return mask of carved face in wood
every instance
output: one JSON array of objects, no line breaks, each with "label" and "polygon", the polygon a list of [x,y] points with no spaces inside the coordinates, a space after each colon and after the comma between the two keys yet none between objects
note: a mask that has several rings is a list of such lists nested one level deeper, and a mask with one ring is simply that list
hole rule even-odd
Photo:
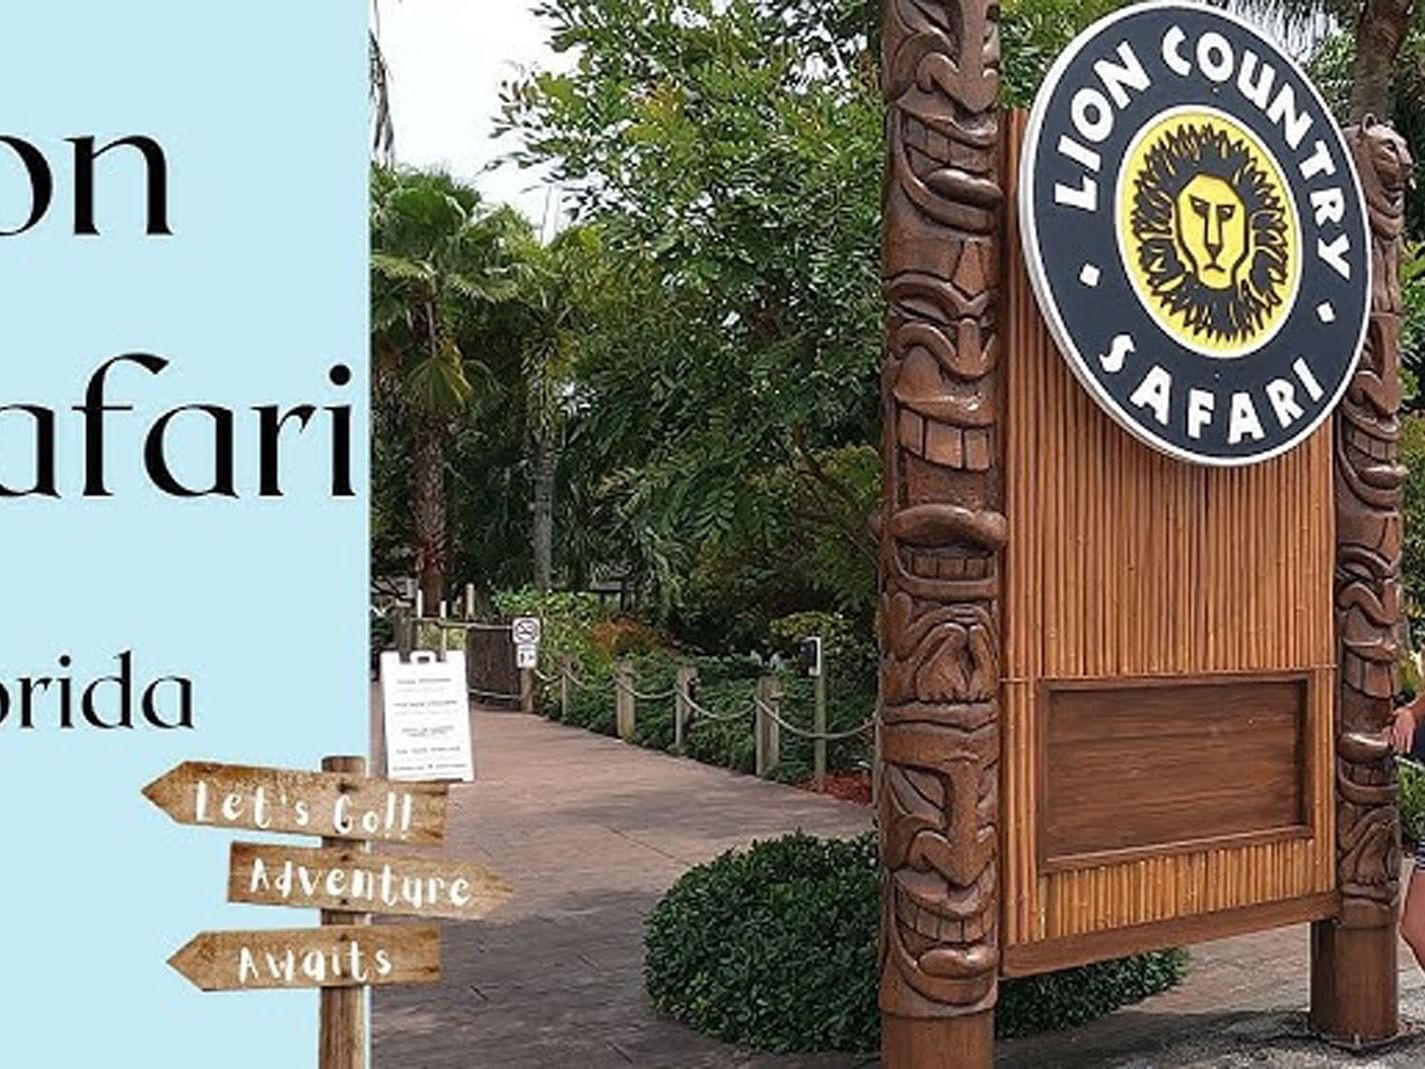
[{"label": "carved face in wood", "polygon": [[944,224],[985,231],[994,224],[993,211],[1002,199],[999,187],[987,178],[996,160],[998,119],[994,106],[999,88],[999,27],[980,6],[925,2],[921,0],[893,0],[893,17],[902,23],[902,35],[887,35],[900,43],[887,57],[888,93],[895,105],[892,128],[892,165],[905,192],[922,210]]},{"label": "carved face in wood", "polygon": [[1362,123],[1367,159],[1367,172],[1376,176],[1383,191],[1394,198],[1398,198],[1402,211],[1404,196],[1413,165],[1408,146],[1404,139],[1390,127],[1369,116]]}]

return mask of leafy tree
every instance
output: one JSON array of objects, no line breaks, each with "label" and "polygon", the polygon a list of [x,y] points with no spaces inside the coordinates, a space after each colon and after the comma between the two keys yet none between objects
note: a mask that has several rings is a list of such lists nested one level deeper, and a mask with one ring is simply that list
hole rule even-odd
[{"label": "leafy tree", "polygon": [[[566,191],[596,253],[545,277],[551,288],[527,310],[520,353],[540,353],[524,384],[542,403],[517,407],[549,418],[524,430],[537,471],[524,474],[540,487],[535,516],[553,516],[548,490],[557,489],[561,530],[537,522],[540,583],[553,576],[553,557],[570,582],[597,570],[631,571],[659,596],[664,610],[701,638],[721,617],[725,635],[750,633],[777,603],[788,609],[838,608],[868,622],[875,573],[867,518],[876,476],[847,458],[875,458],[878,418],[881,301],[878,276],[882,122],[877,51],[881,4],[873,0],[540,0],[554,48],[575,57],[569,73],[530,72],[506,86],[499,126],[517,163],[547,166]],[[1005,102],[1027,105],[1049,65],[1072,36],[1119,1],[1007,0],[1002,15]],[[1371,0],[1359,9],[1343,0],[1290,0],[1259,5],[1258,17],[1303,47],[1359,20],[1365,56],[1345,52],[1343,112],[1377,94],[1366,75],[1393,46],[1374,26],[1388,22],[1401,0]],[[748,605],[741,622],[705,607]]]},{"label": "leafy tree", "polygon": [[1127,0],[1087,0],[1069,4],[1062,0],[1009,0],[1002,9],[1001,30],[1001,59],[1002,95],[1006,104],[1013,107],[1028,107],[1053,62],[1072,38],[1100,17],[1124,5]]},{"label": "leafy tree", "polygon": [[878,223],[882,117],[875,68],[869,50],[875,4],[830,0],[798,2],[677,0],[549,0],[538,9],[552,23],[555,48],[579,51],[574,71],[566,75],[534,74],[507,88],[503,126],[523,140],[513,155],[523,163],[548,163],[572,194],[579,217],[598,221],[607,255],[620,264],[617,295],[600,303],[580,365],[578,443],[596,443],[611,469],[603,485],[639,563],[671,598],[705,544],[758,529],[769,505],[757,482],[782,471],[813,487],[827,528],[864,547],[870,540],[864,516],[846,512],[855,495],[816,459],[819,450],[874,441],[879,357]]},{"label": "leafy tree", "polygon": [[559,464],[575,395],[574,379],[580,340],[586,327],[585,309],[606,282],[600,236],[593,227],[576,227],[564,231],[548,245],[532,252],[521,272],[517,302],[517,343],[525,387],[524,400],[533,466],[531,517],[531,541],[534,586],[545,593],[553,588],[555,545],[555,497]]}]

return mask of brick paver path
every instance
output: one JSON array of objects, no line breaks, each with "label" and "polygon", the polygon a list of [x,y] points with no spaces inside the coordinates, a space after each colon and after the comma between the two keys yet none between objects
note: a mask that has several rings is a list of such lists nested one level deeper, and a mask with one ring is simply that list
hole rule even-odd
[{"label": "brick paver path", "polygon": [[[747,1054],[699,1036],[653,1013],[642,988],[642,931],[645,914],[685,870],[735,846],[801,828],[817,835],[850,835],[869,826],[868,810],[518,714],[478,712],[475,719],[478,782],[453,788],[448,852],[487,863],[514,885],[515,900],[486,922],[443,926],[444,981],[439,986],[377,989],[373,1015],[374,1067],[384,1069],[839,1069],[876,1066],[875,1057],[779,1057]],[[1305,1041],[1293,1014],[1308,1003],[1308,932],[1302,926],[1195,947],[1189,981],[1176,990],[1073,1031],[1001,1043],[999,1069],[1156,1069],[1171,1066],[1315,1067],[1352,1064],[1362,1069],[1425,1065],[1425,1046],[1415,1045],[1386,1058],[1354,1061]],[[1425,1020],[1425,981],[1403,950],[1403,1011]]]},{"label": "brick paver path", "polygon": [[656,1015],[647,1002],[642,983],[642,930],[645,916],[666,889],[686,870],[730,848],[799,829],[822,835],[851,835],[870,827],[868,809],[624,744],[602,736],[514,713],[476,713],[477,783],[453,788],[447,851],[484,862],[514,885],[515,899],[484,923],[443,925],[443,982],[438,986],[377,990],[373,1017],[374,1065],[380,1069],[558,1069],[846,1066],[846,1058],[774,1058],[741,1054]]}]

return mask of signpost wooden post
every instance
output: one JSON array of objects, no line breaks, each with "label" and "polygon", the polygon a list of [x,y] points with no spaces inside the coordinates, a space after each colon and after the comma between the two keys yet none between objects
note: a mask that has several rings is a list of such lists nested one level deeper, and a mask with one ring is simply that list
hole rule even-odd
[{"label": "signpost wooden post", "polygon": [[[319,1019],[319,1069],[365,1069],[367,1040],[366,1027],[366,994],[364,986],[323,988],[320,994]],[[321,924],[332,929],[348,925],[357,933],[370,924],[370,914],[323,909],[321,913]],[[365,776],[367,763],[361,757],[326,757],[322,763],[323,773]],[[322,839],[323,847],[341,846],[342,839],[329,836]],[[362,854],[370,850],[365,840],[353,847]],[[438,963],[430,980],[439,979]],[[438,932],[434,949],[438,959]]]},{"label": "signpost wooden post", "polygon": [[321,836],[321,848],[235,842],[231,847],[228,883],[229,902],[321,909],[321,928],[201,932],[171,957],[168,964],[199,988],[205,991],[320,988],[319,1069],[367,1069],[366,987],[376,985],[434,983],[440,979],[439,928],[428,924],[371,924],[371,913],[458,920],[481,919],[511,897],[509,885],[484,867],[456,860],[372,854],[372,840],[418,845],[441,843],[445,832],[448,785],[368,779],[365,760],[358,757],[327,757],[320,773],[200,762],[182,763],[143,789],[144,796],[180,824]]}]

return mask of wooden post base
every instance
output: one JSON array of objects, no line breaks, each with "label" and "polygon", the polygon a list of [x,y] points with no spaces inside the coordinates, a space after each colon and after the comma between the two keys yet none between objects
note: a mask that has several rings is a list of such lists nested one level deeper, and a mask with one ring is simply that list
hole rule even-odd
[{"label": "wooden post base", "polygon": [[991,1069],[994,1059],[994,1016],[992,1010],[967,1016],[938,1019],[913,1019],[882,1015],[882,1048],[884,1069]]},{"label": "wooden post base", "polygon": [[1367,928],[1343,928],[1331,920],[1312,925],[1311,1004],[1311,1024],[1318,1033],[1332,1043],[1359,1050],[1389,1042],[1399,1035],[1397,933],[1394,926]]}]

